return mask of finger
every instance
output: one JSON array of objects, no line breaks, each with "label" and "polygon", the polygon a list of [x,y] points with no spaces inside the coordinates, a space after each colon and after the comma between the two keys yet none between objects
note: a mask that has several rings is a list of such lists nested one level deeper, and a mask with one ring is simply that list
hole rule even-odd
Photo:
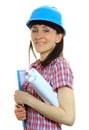
[{"label": "finger", "polygon": [[21,114],[16,114],[17,119],[20,120],[25,120],[26,118],[26,114],[21,115],[23,114],[19,115]]}]

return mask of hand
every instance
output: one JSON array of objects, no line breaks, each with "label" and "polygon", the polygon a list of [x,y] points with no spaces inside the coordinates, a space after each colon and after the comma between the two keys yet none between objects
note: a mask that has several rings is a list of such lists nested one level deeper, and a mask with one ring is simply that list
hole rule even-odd
[{"label": "hand", "polygon": [[18,120],[25,120],[26,118],[26,112],[25,107],[24,107],[20,105],[15,105],[15,110],[14,111],[16,116]]},{"label": "hand", "polygon": [[26,104],[26,102],[28,98],[28,95],[30,95],[26,92],[18,90],[16,90],[14,95],[14,99],[16,103],[16,104],[20,104],[21,105]]}]

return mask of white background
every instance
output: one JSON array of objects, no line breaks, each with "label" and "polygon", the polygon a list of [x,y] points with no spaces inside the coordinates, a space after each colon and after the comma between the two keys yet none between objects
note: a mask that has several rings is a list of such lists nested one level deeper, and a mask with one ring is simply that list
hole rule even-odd
[{"label": "white background", "polygon": [[16,119],[15,115],[14,114],[14,100],[13,98],[14,92],[18,87],[17,82],[16,71],[17,69],[21,69],[28,68],[28,47],[30,38],[30,34],[29,29],[25,26],[26,22],[30,15],[30,14],[34,8],[40,5],[47,4],[45,5],[50,4],[50,5],[55,6],[62,12],[65,26],[67,33],[65,37],[65,40],[64,55],[69,61],[74,72],[75,80],[74,85],[74,89],[76,105],[76,119],[75,123],[72,127],[64,126],[63,125],[63,130],[88,130],[89,128],[88,122],[89,122],[88,118],[89,116],[89,94],[88,90],[89,86],[89,60],[88,56],[89,54],[89,50],[88,46],[89,42],[88,36],[89,32],[89,27],[88,0],[4,0],[1,2],[0,0],[0,105],[0,122],[1,120],[0,126],[0,130],[6,129],[13,130],[22,130],[22,123]]}]

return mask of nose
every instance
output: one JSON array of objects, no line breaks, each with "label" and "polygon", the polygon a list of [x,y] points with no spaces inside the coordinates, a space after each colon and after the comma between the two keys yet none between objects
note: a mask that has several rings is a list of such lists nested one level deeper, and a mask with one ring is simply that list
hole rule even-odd
[{"label": "nose", "polygon": [[41,39],[43,36],[42,32],[40,32],[38,31],[36,35],[36,39]]}]

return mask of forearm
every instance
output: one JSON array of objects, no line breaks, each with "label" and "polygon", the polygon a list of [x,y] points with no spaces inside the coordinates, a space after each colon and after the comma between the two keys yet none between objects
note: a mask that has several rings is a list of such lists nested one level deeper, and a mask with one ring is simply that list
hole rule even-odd
[{"label": "forearm", "polygon": [[41,114],[48,118],[49,119],[53,121],[58,122],[62,124],[70,125],[70,123],[68,119],[68,118],[72,116],[68,114],[64,109],[60,107],[56,107],[45,103],[41,101],[30,95],[29,94],[30,98],[28,96],[26,103],[28,105],[37,111]]},{"label": "forearm", "polygon": [[75,118],[75,110],[74,95],[72,90],[66,87],[65,88],[59,89],[58,94],[58,99],[60,103],[60,107],[56,107],[45,103],[41,101],[38,99],[37,99],[33,96],[26,92],[21,91],[17,90],[16,91],[14,96],[15,100],[16,103],[19,104],[26,104],[34,109],[39,113],[51,120],[57,122],[62,123],[60,124],[73,125]]}]

